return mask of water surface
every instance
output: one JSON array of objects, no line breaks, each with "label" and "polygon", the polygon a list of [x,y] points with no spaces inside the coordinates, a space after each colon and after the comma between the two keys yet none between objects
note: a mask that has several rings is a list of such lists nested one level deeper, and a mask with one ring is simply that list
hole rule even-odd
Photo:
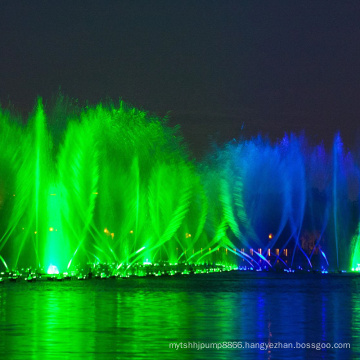
[{"label": "water surface", "polygon": [[[140,278],[121,280],[116,279],[60,282],[8,283],[0,284],[0,359],[10,359],[195,359],[356,359],[360,357],[360,277],[308,274],[226,273],[164,278]],[[325,350],[307,349],[210,349],[196,350],[195,345],[214,343],[222,345],[226,342],[247,345],[253,344],[306,343],[350,343],[351,349],[329,349]],[[179,349],[170,348],[169,343],[178,343]]]}]

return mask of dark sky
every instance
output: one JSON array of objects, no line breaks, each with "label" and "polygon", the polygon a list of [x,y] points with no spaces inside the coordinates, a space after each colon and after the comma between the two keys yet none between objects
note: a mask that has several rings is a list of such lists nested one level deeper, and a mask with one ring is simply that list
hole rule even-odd
[{"label": "dark sky", "polygon": [[0,100],[4,105],[10,100],[20,111],[30,111],[37,95],[49,98],[61,88],[66,95],[95,103],[108,97],[115,99],[121,98],[135,106],[160,115],[170,112],[172,124],[180,123],[186,139],[197,155],[208,149],[211,140],[224,141],[241,136],[250,137],[259,133],[267,134],[273,139],[281,137],[285,131],[304,131],[315,143],[323,140],[329,145],[336,131],[340,131],[346,145],[352,147],[359,138],[360,118],[360,1],[331,1],[222,0],[108,1],[33,1],[1,0],[0,5]]}]

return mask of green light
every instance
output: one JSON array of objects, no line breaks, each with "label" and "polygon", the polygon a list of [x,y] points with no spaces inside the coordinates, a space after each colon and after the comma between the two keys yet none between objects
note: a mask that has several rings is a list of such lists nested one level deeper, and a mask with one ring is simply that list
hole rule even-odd
[{"label": "green light", "polygon": [[[22,264],[50,269],[55,264],[59,272],[76,270],[78,265],[92,262],[114,264],[114,268],[123,271],[139,264],[164,261],[175,263],[222,260],[220,256],[199,249],[216,248],[229,241],[226,237],[229,228],[237,235],[242,235],[236,227],[237,217],[243,218],[243,229],[248,218],[238,210],[242,205],[242,187],[229,183],[221,186],[215,170],[211,176],[213,181],[210,185],[207,180],[190,160],[176,128],[170,128],[164,120],[150,116],[145,112],[129,108],[125,104],[89,107],[69,116],[66,104],[59,103],[60,118],[66,123],[60,124],[46,112],[40,98],[27,125],[19,124],[0,110],[0,259],[5,267],[15,268]],[[214,201],[207,193],[220,188],[223,199],[221,203],[218,198]],[[232,203],[227,191],[237,193],[237,200]],[[62,125],[63,130],[60,134],[57,125]],[[205,225],[210,229],[208,233],[204,231]],[[5,194],[9,194],[9,199],[4,199]]]},{"label": "green light", "polygon": [[[9,270],[7,265],[5,261],[1,255],[0,254],[0,259],[4,265],[7,270]],[[3,272],[0,274],[5,274]]]},{"label": "green light", "polygon": [[47,274],[59,274],[59,270],[58,269],[55,265],[50,265],[47,271]]},{"label": "green light", "polygon": [[136,251],[136,254],[140,252],[146,248],[145,246]]},{"label": "green light", "polygon": [[354,271],[359,272],[360,270],[360,225],[359,223],[357,230],[352,239],[351,244],[352,254],[350,268],[351,266],[351,271]]}]

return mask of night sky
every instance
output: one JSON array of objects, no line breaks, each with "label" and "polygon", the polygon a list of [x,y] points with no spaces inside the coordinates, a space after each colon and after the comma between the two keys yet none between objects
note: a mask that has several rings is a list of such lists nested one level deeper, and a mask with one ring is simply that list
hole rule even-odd
[{"label": "night sky", "polygon": [[248,138],[261,133],[275,140],[290,131],[298,133],[303,130],[314,143],[322,141],[330,145],[336,131],[340,131],[346,146],[355,147],[360,137],[360,1],[309,1],[201,0],[157,1],[30,1],[2,0],[0,4],[0,102],[5,105],[10,101],[21,112],[26,113],[31,110],[38,95],[47,100],[60,90],[71,97],[96,103],[109,97],[115,100],[121,98],[132,105],[162,116],[169,113],[172,124],[180,124],[186,140],[196,155],[200,155],[209,149],[212,141],[222,142],[242,136]]}]

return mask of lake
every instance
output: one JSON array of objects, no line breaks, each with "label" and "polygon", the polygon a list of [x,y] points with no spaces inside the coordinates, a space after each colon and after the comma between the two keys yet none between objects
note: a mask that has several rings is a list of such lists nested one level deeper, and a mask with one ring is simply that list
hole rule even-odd
[{"label": "lake", "polygon": [[[227,272],[173,277],[140,278],[53,282],[48,281],[7,283],[0,284],[0,359],[218,359],[360,359],[360,277],[347,275],[262,273]],[[320,349],[328,345],[329,349]]]}]

